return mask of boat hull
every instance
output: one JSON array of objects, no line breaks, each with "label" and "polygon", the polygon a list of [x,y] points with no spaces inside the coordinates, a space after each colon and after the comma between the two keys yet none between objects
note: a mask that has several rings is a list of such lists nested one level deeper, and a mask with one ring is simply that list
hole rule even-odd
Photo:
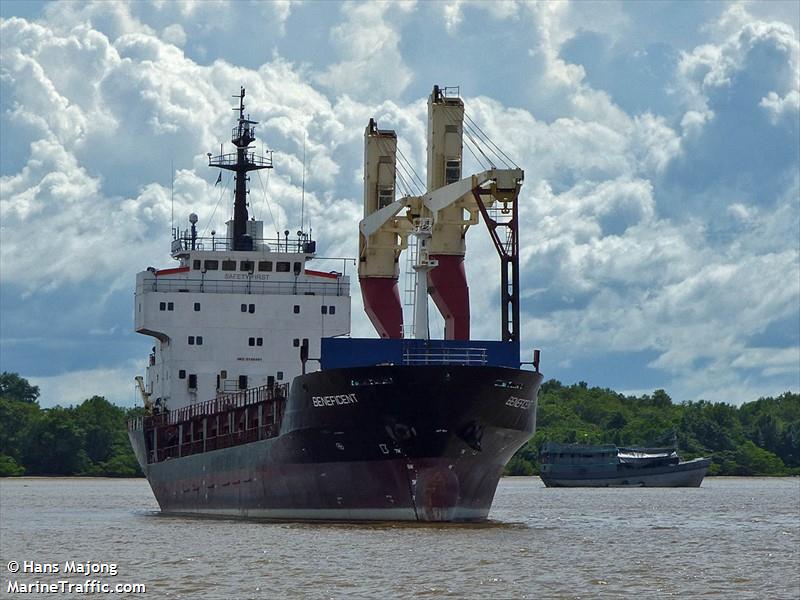
[{"label": "boat hull", "polygon": [[148,464],[144,431],[130,431],[132,444],[163,512],[277,519],[471,521],[486,520],[504,464],[534,434],[537,395],[542,376],[537,373],[504,367],[442,366],[378,366],[327,370],[298,377],[293,382],[277,437]]},{"label": "boat hull", "polygon": [[546,487],[700,487],[711,461],[707,457],[677,464],[651,468],[627,468],[621,467],[601,473],[591,473],[589,468],[583,472],[541,474],[541,478]]}]

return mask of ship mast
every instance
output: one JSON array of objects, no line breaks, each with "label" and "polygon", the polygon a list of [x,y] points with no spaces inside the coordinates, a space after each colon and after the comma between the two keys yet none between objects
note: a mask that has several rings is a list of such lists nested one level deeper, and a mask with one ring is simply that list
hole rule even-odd
[{"label": "ship mast", "polygon": [[242,87],[239,95],[232,96],[239,99],[239,106],[232,109],[239,111],[238,122],[232,131],[231,141],[237,148],[236,153],[221,154],[214,157],[209,156],[209,166],[234,171],[235,175],[233,232],[233,239],[229,241],[231,249],[248,251],[253,250],[253,240],[247,233],[248,212],[247,207],[248,181],[247,172],[267,168],[272,168],[272,157],[270,151],[267,156],[257,155],[253,152],[249,152],[251,144],[255,141],[255,126],[257,122],[245,117],[244,108],[245,87]]}]

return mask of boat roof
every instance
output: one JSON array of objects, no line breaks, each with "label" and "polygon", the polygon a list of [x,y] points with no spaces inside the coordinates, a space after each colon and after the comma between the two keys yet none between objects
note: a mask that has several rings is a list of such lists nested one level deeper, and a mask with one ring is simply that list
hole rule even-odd
[{"label": "boat roof", "polygon": [[541,447],[541,452],[546,453],[566,453],[592,455],[599,454],[607,454],[611,453],[616,454],[618,450],[617,446],[613,444],[603,444],[597,445],[570,443],[547,442]]}]

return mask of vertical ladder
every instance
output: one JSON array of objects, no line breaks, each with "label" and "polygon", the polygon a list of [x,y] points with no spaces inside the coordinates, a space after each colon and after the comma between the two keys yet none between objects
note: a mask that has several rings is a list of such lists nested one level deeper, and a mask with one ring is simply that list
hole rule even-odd
[{"label": "vertical ladder", "polygon": [[408,235],[404,275],[405,277],[404,300],[403,304],[405,312],[403,338],[410,339],[415,337],[415,304],[417,289],[417,276],[413,266],[417,263],[418,249],[418,244],[416,236]]}]

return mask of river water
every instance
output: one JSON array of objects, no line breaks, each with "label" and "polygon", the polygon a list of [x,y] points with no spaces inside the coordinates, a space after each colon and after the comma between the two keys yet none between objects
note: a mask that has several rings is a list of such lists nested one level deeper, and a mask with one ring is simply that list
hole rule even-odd
[{"label": "river water", "polygon": [[[697,598],[800,598],[800,478],[707,478],[700,489],[547,489],[538,478],[506,478],[501,481],[488,523],[476,525],[320,523],[279,523],[161,516],[145,480],[25,478],[0,480],[0,597],[60,597],[64,594],[8,594],[9,580],[28,584],[66,580],[81,585],[88,578],[82,574],[64,574],[64,561],[116,563],[117,575],[97,574],[89,578],[112,584],[143,583],[148,591],[130,597],[153,598],[597,598],[655,598],[679,596]],[[8,561],[59,564],[60,574],[8,573]]]}]

